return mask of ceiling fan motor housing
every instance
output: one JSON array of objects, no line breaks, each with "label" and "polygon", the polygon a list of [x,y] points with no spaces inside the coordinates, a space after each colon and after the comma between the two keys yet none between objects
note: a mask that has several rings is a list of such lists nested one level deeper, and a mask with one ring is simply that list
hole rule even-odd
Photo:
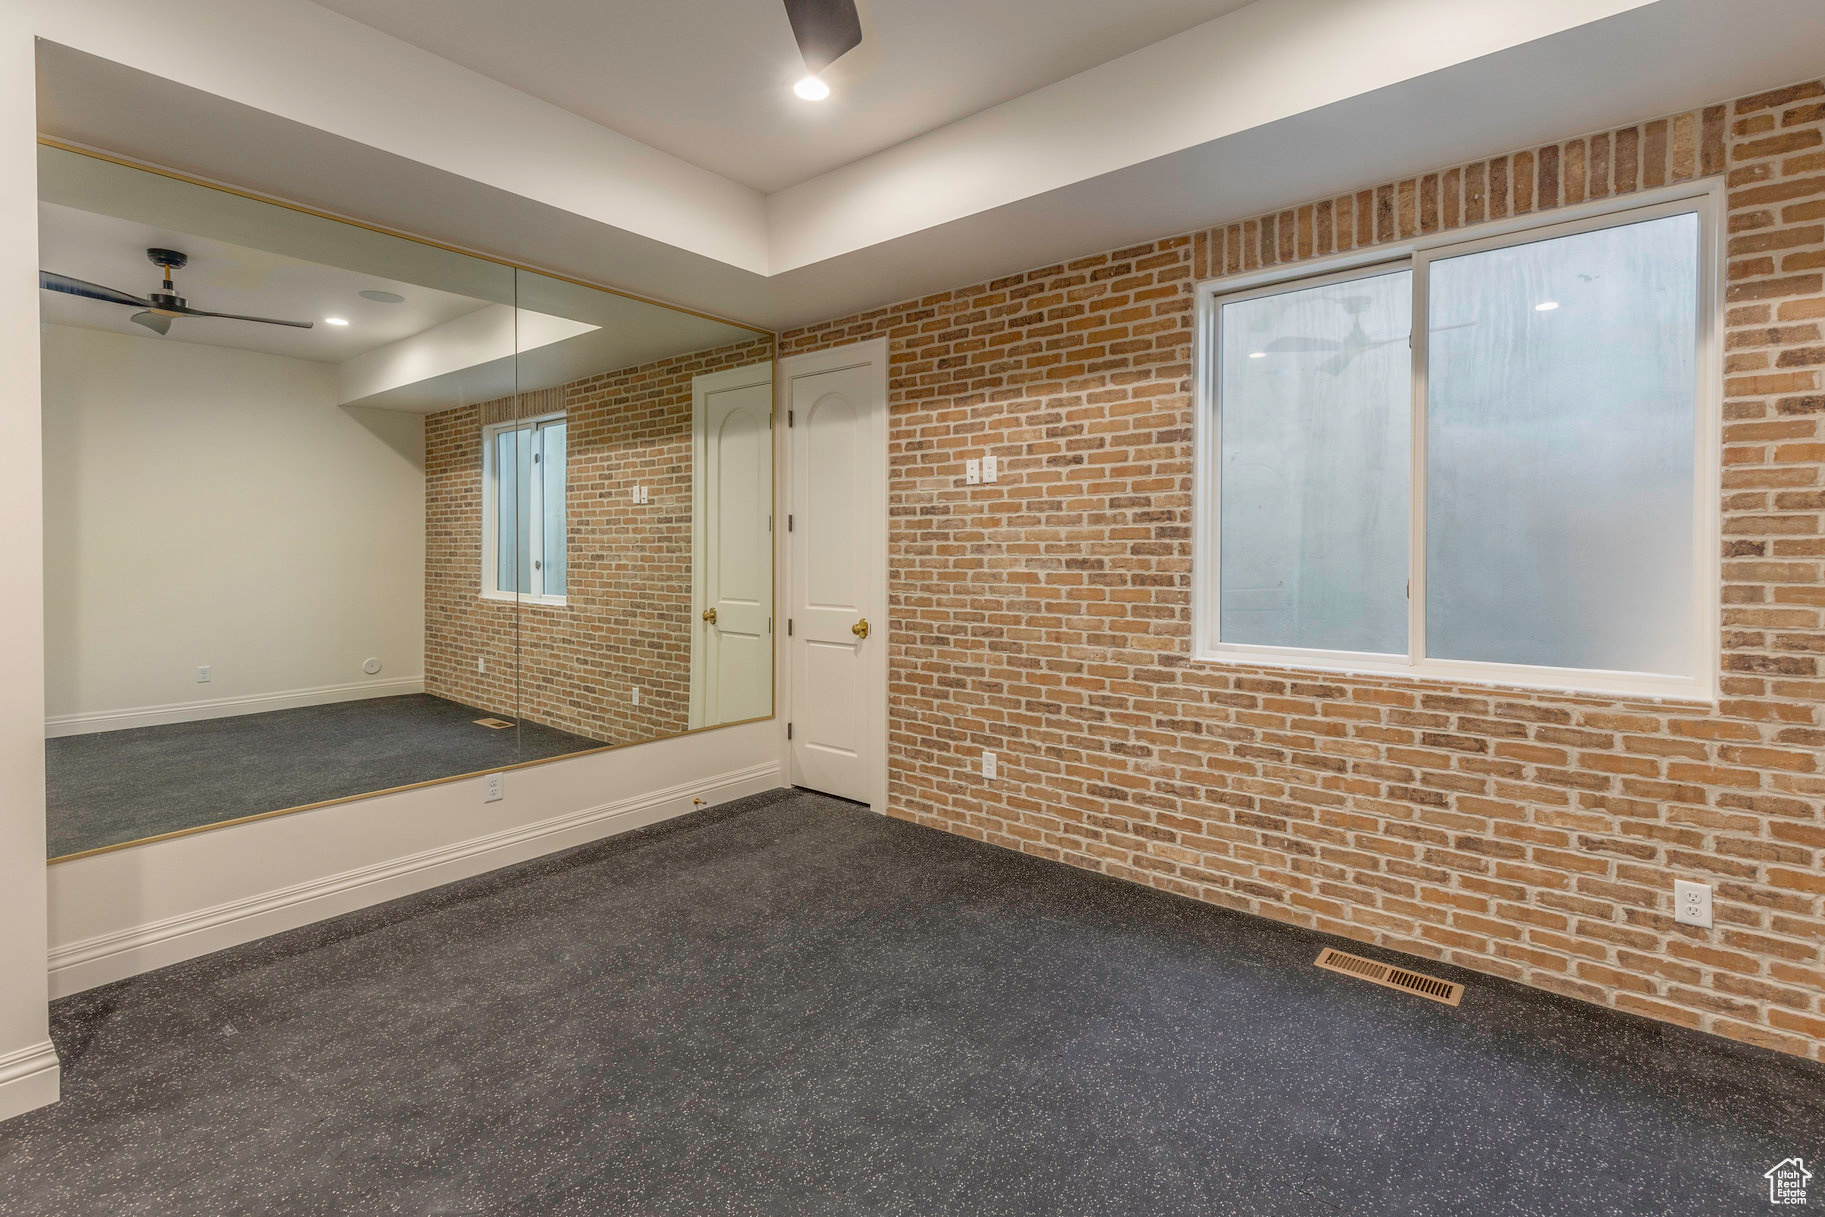
[{"label": "ceiling fan motor housing", "polygon": [[154,247],[145,250],[149,261],[168,270],[177,270],[182,269],[188,264],[188,255],[182,252],[163,248]]}]

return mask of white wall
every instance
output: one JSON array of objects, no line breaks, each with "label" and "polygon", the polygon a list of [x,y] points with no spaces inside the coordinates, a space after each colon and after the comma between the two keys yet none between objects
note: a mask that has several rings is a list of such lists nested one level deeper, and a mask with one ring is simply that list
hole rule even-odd
[{"label": "white wall", "polygon": [[0,235],[0,348],[0,450],[11,455],[7,476],[0,479],[0,566],[8,572],[8,594],[0,597],[0,1119],[56,1099],[60,1074],[48,1038],[46,965],[46,901],[43,720],[42,511],[40,469],[39,359],[33,51],[30,25],[21,6],[0,3]]},{"label": "white wall", "polygon": [[[260,353],[63,326],[43,327],[46,713],[53,734],[111,729],[423,687],[424,425],[416,414],[338,406],[336,366]],[[362,672],[370,656],[383,662],[378,676]],[[199,665],[213,669],[210,683],[197,683]]]}]

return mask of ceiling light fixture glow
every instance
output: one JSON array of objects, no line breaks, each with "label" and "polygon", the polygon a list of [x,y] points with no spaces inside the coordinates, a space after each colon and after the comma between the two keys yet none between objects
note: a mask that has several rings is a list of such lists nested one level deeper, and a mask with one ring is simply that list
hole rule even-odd
[{"label": "ceiling light fixture glow", "polygon": [[1554,311],[1560,307],[1559,303],[1555,301],[1546,301],[1535,305],[1535,311],[1544,312]]},{"label": "ceiling light fixture glow", "polygon": [[1264,351],[1257,351],[1249,353],[1248,358],[1254,359],[1265,358],[1266,352]]},{"label": "ceiling light fixture glow", "polygon": [[348,320],[338,317],[325,317],[325,323],[332,326],[343,327],[349,324]]},{"label": "ceiling light fixture glow", "polygon": [[794,93],[802,99],[814,101],[822,100],[828,97],[830,93],[829,86],[816,76],[807,76],[795,84],[793,88]]}]

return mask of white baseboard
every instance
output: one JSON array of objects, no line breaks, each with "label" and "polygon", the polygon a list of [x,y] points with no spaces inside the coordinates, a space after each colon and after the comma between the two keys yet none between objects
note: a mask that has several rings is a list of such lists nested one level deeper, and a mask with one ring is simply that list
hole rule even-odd
[{"label": "white baseboard", "polygon": [[54,1047],[48,1040],[0,1056],[0,1121],[56,1101],[59,1095],[60,1063]]},{"label": "white baseboard", "polygon": [[53,738],[209,719],[338,702],[419,693],[424,691],[424,677],[376,682],[356,682],[264,694],[88,713],[47,716],[45,724],[46,738]]},{"label": "white baseboard", "polygon": [[460,879],[669,819],[694,810],[693,796],[713,805],[782,785],[779,763],[771,761],[635,796],[305,883],[53,948],[48,957],[50,996],[59,997]]}]

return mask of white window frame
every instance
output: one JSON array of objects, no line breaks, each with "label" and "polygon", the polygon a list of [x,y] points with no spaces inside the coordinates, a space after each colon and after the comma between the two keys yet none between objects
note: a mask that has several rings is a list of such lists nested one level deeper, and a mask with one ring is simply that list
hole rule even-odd
[{"label": "white window frame", "polygon": [[[529,514],[535,526],[528,530],[532,562],[531,591],[524,593],[500,589],[498,582],[498,437],[506,432],[528,431],[534,433],[553,423],[567,421],[565,412],[555,413],[487,425],[482,430],[482,518],[481,599],[562,607],[568,605],[565,595],[546,595],[543,591],[543,476],[534,477],[529,491]],[[569,483],[568,472],[569,443],[567,433],[566,454],[566,487]]]},{"label": "white window frame", "polygon": [[[1194,384],[1193,654],[1196,661],[1362,675],[1395,675],[1421,680],[1701,702],[1716,700],[1720,666],[1721,410],[1721,180],[1708,180],[1462,228],[1330,258],[1204,281],[1197,285]],[[1427,267],[1436,260],[1689,212],[1699,216],[1694,459],[1693,676],[1438,659],[1424,653],[1427,316]],[[1218,365],[1220,310],[1225,303],[1404,269],[1413,270],[1413,297],[1409,571],[1409,648],[1406,657],[1270,645],[1223,643],[1218,636],[1220,617]]]}]

